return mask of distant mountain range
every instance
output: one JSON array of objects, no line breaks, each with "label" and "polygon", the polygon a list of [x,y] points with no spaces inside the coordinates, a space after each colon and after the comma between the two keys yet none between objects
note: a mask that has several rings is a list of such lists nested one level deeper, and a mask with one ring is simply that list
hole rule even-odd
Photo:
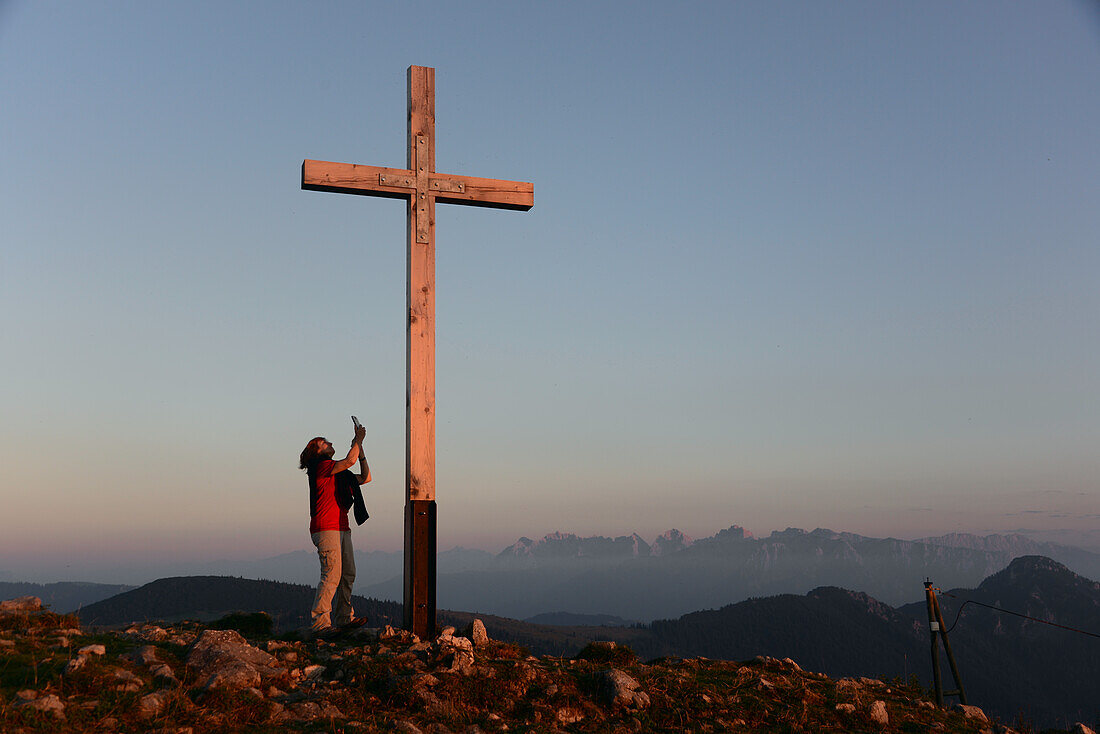
[{"label": "distant mountain range", "polygon": [[[1077,548],[1033,541],[1025,536],[952,534],[909,541],[818,529],[808,532],[792,527],[758,539],[734,525],[710,537],[695,540],[673,529],[648,542],[636,534],[614,537],[553,533],[536,540],[524,537],[496,554],[474,549],[454,548],[437,554],[438,603],[442,608],[475,610],[508,618],[527,619],[546,614],[587,615],[598,618],[647,621],[675,617],[697,610],[723,606],[750,598],[788,593],[801,594],[825,585],[859,590],[894,606],[920,597],[926,576],[942,587],[972,587],[1022,555],[1045,555],[1086,577],[1100,578],[1100,555]],[[234,576],[314,586],[319,574],[315,553],[303,550],[254,561],[227,561],[205,564],[195,571],[175,572],[172,576]],[[403,556],[400,552],[357,551],[355,592],[366,598],[401,600]],[[28,590],[16,592],[17,583],[0,585],[3,596],[39,595],[57,611],[69,611],[126,589],[118,585],[73,584],[21,585]]]},{"label": "distant mountain range", "polygon": [[[823,529],[808,532],[793,527],[758,540],[736,525],[711,537],[694,540],[672,529],[649,544],[636,534],[614,538],[555,533],[536,541],[525,537],[493,557],[469,560],[463,571],[448,571],[441,561],[438,577],[439,606],[455,609],[468,609],[522,619],[555,610],[576,614],[605,615],[644,620],[675,617],[695,610],[719,607],[748,598],[786,593],[803,594],[822,585],[858,589],[892,605],[920,597],[926,576],[943,587],[977,585],[985,577],[1006,567],[1014,558],[1026,555],[1045,555],[1088,577],[1100,577],[1100,555],[1079,549],[1034,541],[1020,535],[982,537],[958,534],[912,541],[875,538]],[[384,582],[356,587],[367,597],[401,599],[402,583],[399,573]]]}]

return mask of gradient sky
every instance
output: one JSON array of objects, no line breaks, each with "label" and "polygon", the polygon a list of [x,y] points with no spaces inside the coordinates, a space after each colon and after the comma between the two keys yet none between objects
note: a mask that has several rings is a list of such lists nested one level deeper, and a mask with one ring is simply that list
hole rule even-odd
[{"label": "gradient sky", "polygon": [[1100,5],[1092,2],[752,2],[672,3],[62,2],[0,1],[0,579],[94,578],[98,567],[265,557],[309,547],[306,484],[296,457],[314,434],[348,445],[352,412],[368,425],[371,521],[354,535],[357,549],[397,550],[401,546],[404,467],[405,209],[398,201],[300,191],[303,158],[405,166],[405,68],[412,63],[437,68],[437,171],[535,182],[535,209],[522,213],[440,205],[437,214],[437,420],[439,543],[497,550],[525,534],[656,534],[674,526],[699,537],[736,523],[759,535],[793,525],[898,537],[1015,531],[1100,549]]}]

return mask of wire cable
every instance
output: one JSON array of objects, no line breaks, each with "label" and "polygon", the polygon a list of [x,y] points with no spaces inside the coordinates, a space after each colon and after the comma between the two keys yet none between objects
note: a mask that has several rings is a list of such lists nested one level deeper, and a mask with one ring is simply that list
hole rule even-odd
[{"label": "wire cable", "polygon": [[[1070,631],[1075,632],[1100,639],[1100,634],[1095,633],[1033,617],[1028,615],[997,607],[973,600],[965,600],[959,608],[955,619],[950,627],[945,634],[951,632],[959,621],[963,610],[968,604],[973,604],[990,609],[995,611],[1009,614],[1033,621]],[[959,597],[941,590],[940,595],[958,599]]]}]

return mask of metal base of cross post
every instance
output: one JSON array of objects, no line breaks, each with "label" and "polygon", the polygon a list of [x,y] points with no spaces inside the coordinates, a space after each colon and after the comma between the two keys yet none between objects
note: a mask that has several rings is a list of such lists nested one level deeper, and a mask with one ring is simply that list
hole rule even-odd
[{"label": "metal base of cross post", "polygon": [[405,510],[403,627],[424,640],[430,640],[435,636],[436,626],[436,502],[432,500],[407,500]]}]

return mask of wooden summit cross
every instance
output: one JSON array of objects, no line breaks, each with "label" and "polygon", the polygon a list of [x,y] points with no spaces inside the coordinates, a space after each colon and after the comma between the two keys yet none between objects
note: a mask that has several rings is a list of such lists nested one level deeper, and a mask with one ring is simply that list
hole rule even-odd
[{"label": "wooden summit cross", "polygon": [[526,211],[533,207],[533,187],[530,183],[439,174],[434,170],[435,150],[434,68],[410,66],[408,70],[408,138],[407,169],[305,160],[302,166],[301,189],[403,199],[407,200],[407,347],[406,488],[404,558],[404,626],[423,639],[434,637],[436,606],[435,392],[435,290],[435,203],[440,202]]}]

